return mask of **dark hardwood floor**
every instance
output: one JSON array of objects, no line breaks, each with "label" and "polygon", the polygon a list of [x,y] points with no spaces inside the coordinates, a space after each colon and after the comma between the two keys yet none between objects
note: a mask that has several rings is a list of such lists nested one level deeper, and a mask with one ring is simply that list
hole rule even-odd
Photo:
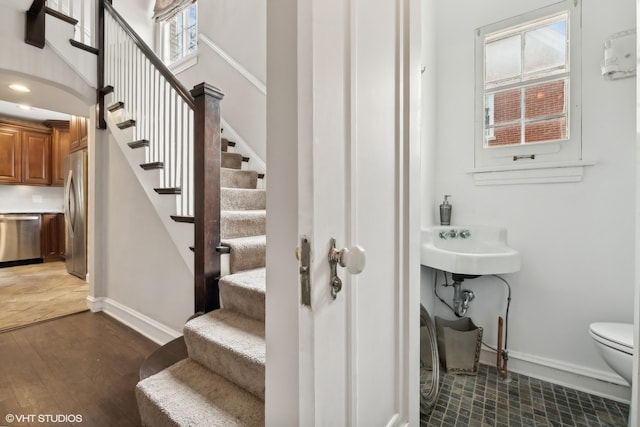
[{"label": "dark hardwood floor", "polygon": [[[139,378],[139,369],[146,357],[160,346],[102,313],[84,312],[16,330],[0,333],[0,426],[14,427],[55,425],[60,426],[80,425],[89,426],[139,426],[140,422],[134,392],[135,386]],[[59,422],[75,420],[80,422]]]}]

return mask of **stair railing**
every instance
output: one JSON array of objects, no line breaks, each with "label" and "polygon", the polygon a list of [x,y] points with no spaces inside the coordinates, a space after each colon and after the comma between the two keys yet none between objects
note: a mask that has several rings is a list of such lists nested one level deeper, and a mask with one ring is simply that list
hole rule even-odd
[{"label": "stair railing", "polygon": [[99,23],[101,38],[98,70],[100,123],[104,123],[104,95],[112,91],[121,111],[127,111],[121,127],[132,126],[134,140],[148,145],[145,162],[161,170],[160,187],[155,190],[161,194],[175,194],[177,201],[175,221],[194,223],[195,311],[210,311],[219,307],[217,281],[220,275],[220,254],[215,250],[220,244],[220,168],[221,164],[220,101],[224,95],[217,89],[203,82],[189,92],[114,8],[108,0],[100,0]]},{"label": "stair railing", "polygon": [[179,195],[176,216],[185,217],[194,215],[193,194],[193,119],[194,100],[189,92],[174,76],[110,5],[105,9],[110,12],[105,14],[105,64],[104,68],[105,84],[113,87],[114,99],[124,104],[123,110],[127,112],[129,120],[135,120],[133,140],[146,140],[149,145],[145,162],[162,165],[160,187]]}]

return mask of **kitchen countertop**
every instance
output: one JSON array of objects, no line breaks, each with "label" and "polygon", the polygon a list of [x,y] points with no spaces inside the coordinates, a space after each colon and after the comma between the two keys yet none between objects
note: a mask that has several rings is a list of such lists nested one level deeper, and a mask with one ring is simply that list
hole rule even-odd
[{"label": "kitchen countertop", "polygon": [[0,214],[57,214],[64,213],[62,210],[0,210]]}]

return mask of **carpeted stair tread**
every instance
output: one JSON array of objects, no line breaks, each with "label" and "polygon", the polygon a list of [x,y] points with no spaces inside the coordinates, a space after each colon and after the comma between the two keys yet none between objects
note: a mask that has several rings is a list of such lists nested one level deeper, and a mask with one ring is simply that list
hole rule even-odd
[{"label": "carpeted stair tread", "polygon": [[221,168],[220,172],[221,176],[221,187],[236,188],[247,188],[254,189],[257,187],[258,173],[253,170],[243,170],[227,168]]},{"label": "carpeted stair tread", "polygon": [[221,210],[257,210],[266,209],[266,189],[230,188],[221,188]]},{"label": "carpeted stair tread", "polygon": [[264,322],[265,318],[266,269],[259,268],[225,276],[220,279],[219,284],[220,297],[222,305],[225,309],[237,312],[248,317]]},{"label": "carpeted stair tread", "polygon": [[245,210],[233,211],[225,210],[221,212],[221,239],[227,239],[251,236],[262,235],[266,234],[266,210]]},{"label": "carpeted stair tread", "polygon": [[226,152],[228,151],[229,142],[227,138],[222,137],[221,140],[221,151]]},{"label": "carpeted stair tread", "polygon": [[184,336],[190,358],[247,390],[259,398],[264,400],[265,380],[265,352],[264,323],[227,309],[220,309],[195,318],[189,321],[183,329]]},{"label": "carpeted stair tread", "polygon": [[142,421],[142,425],[150,427],[182,426],[203,427],[251,427],[264,426],[264,402],[236,385],[190,359],[186,359],[138,383],[135,391]]},{"label": "carpeted stair tread", "polygon": [[229,265],[231,274],[241,271],[265,267],[266,241],[266,235],[260,236],[253,236],[229,239],[222,239],[221,244],[230,248]]},{"label": "carpeted stair tread", "polygon": [[231,153],[223,151],[221,154],[221,167],[225,168],[236,169],[241,169],[242,165],[243,158],[242,154],[236,153]]}]

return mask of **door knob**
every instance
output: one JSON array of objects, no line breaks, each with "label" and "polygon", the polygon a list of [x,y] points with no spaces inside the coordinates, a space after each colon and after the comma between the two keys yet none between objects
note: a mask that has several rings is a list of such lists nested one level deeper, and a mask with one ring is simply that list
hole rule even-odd
[{"label": "door knob", "polygon": [[341,267],[345,267],[350,274],[357,274],[361,273],[366,265],[366,254],[364,250],[361,246],[357,245],[349,249],[345,248],[337,252],[339,257],[339,263]]},{"label": "door knob", "polygon": [[342,282],[337,273],[337,265],[347,268],[347,271],[352,274],[357,274],[361,273],[366,265],[366,251],[360,246],[356,245],[349,249],[345,248],[338,250],[336,248],[336,243],[333,237],[330,242],[330,247],[328,257],[331,271],[330,276],[331,295],[335,299],[342,287]]}]

